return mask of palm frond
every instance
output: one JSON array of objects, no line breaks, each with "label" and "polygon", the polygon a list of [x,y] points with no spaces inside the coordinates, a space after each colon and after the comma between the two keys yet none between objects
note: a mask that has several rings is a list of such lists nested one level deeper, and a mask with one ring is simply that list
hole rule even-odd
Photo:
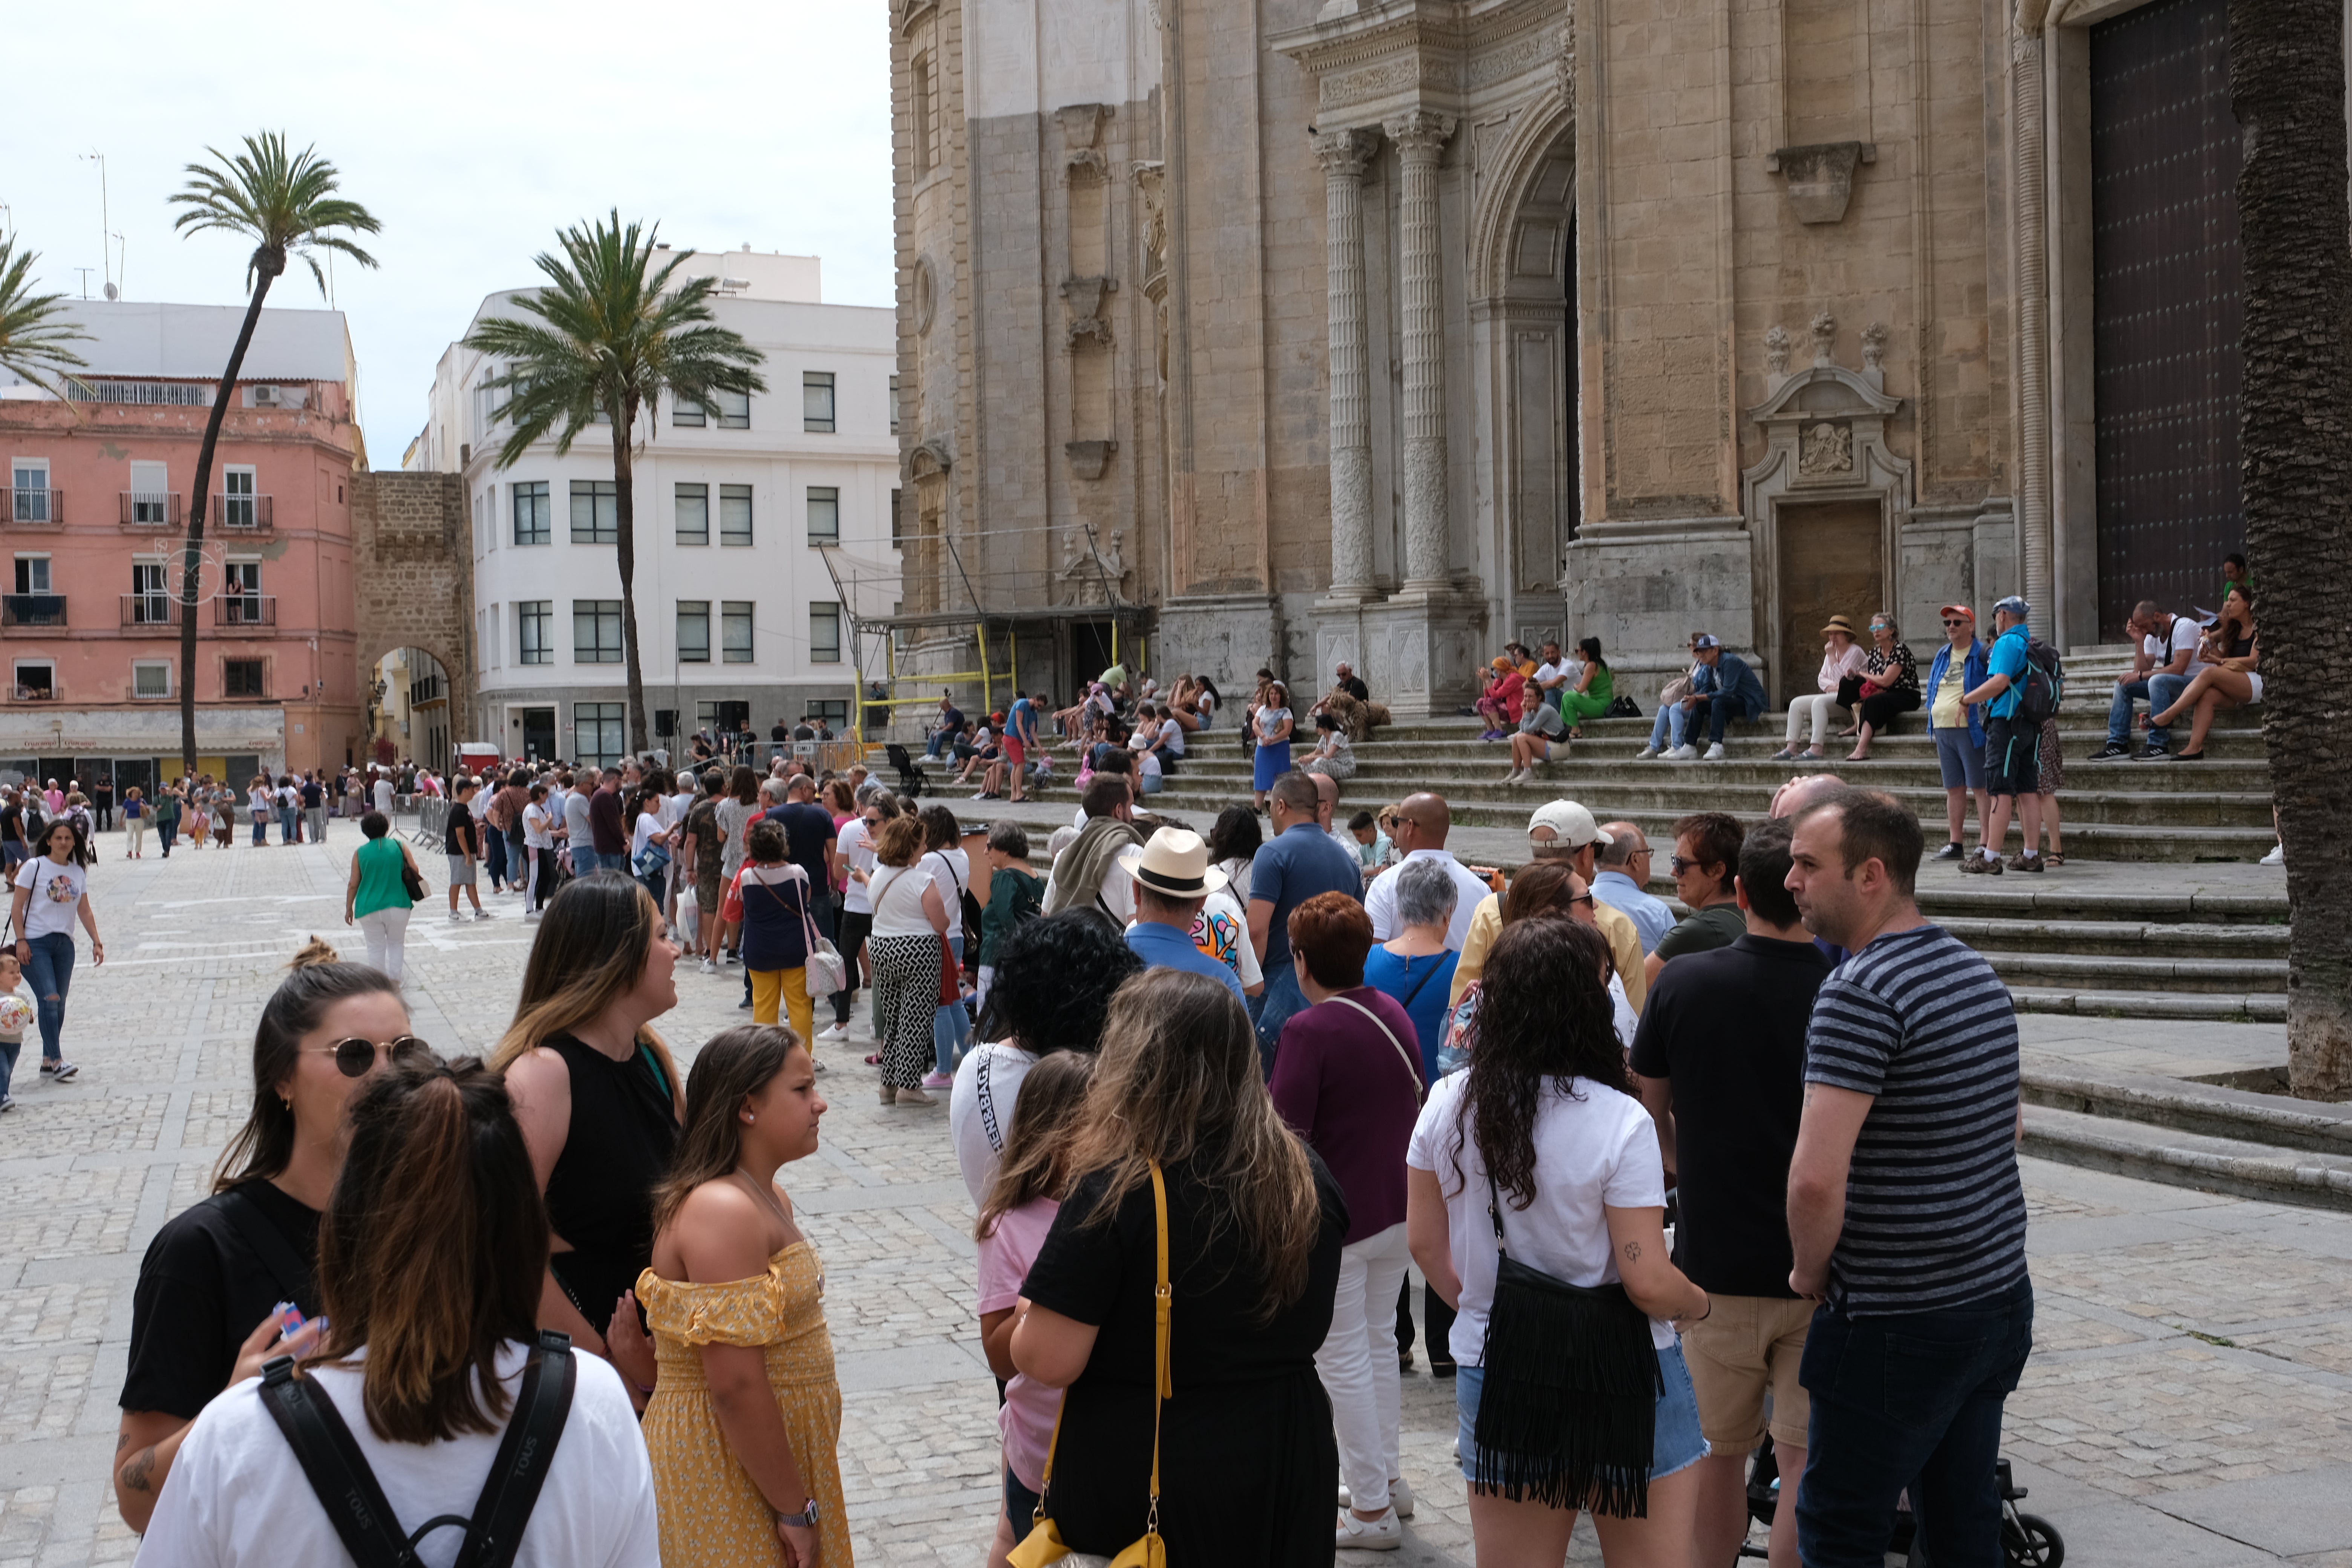
[{"label": "palm frond", "polygon": [[64,294],[32,292],[31,271],[39,253],[16,250],[15,236],[0,236],[0,365],[54,395],[61,395],[49,378],[50,373],[87,363],[66,343],[91,336],[68,320],[60,320]]},{"label": "palm frond", "polygon": [[255,242],[247,274],[248,290],[257,271],[282,272],[289,254],[301,256],[324,292],[324,279],[311,251],[321,248],[343,252],[362,266],[374,268],[377,260],[350,237],[380,232],[380,223],[362,205],[338,195],[340,171],[310,148],[290,153],[283,132],[267,132],[243,139],[243,151],[231,155],[208,146],[211,162],[187,164],[188,183],[169,200],[183,208],[173,226],[185,235],[217,229],[243,236]]}]

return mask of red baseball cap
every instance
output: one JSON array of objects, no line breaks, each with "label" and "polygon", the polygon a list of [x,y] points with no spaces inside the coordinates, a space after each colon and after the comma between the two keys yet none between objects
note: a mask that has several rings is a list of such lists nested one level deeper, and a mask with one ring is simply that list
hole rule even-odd
[{"label": "red baseball cap", "polygon": [[1976,619],[1972,610],[1965,605],[1946,605],[1939,609],[1939,616],[1957,616],[1967,618],[1972,625]]}]

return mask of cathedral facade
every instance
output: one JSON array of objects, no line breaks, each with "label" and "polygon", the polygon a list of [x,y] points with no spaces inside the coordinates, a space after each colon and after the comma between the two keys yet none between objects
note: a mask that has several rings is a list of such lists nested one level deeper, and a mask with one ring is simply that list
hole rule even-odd
[{"label": "cathedral facade", "polygon": [[2184,609],[2238,544],[2235,148],[2220,0],[893,0],[906,610],[1019,612],[1019,662],[1059,693],[1100,654],[1107,610],[1139,605],[1147,666],[1241,682],[1262,663],[1311,687],[1346,658],[1401,715],[1453,711],[1503,640],[1598,636],[1622,679],[1678,668],[1697,630],[1754,658],[1777,698],[1810,689],[1825,617],[1889,612],[1925,647],[1940,605],[2027,594],[2042,635],[2072,645],[2114,636],[2138,597]]}]

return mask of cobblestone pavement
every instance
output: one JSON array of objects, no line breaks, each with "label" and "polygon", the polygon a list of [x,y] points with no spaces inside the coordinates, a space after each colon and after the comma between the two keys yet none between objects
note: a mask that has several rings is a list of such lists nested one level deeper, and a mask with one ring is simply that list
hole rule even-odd
[{"label": "cobblestone pavement", "polygon": [[[66,1042],[83,1076],[62,1088],[38,1080],[27,1048],[16,1110],[0,1123],[0,1568],[127,1561],[136,1549],[105,1488],[137,1262],[160,1223],[203,1192],[212,1162],[247,1105],[251,1028],[280,964],[314,931],[362,955],[339,915],[353,829],[339,822],[326,847],[213,850],[126,864],[115,836],[93,883],[111,962],[77,970]],[[2076,1563],[2233,1565],[2290,1556],[2318,1568],[2352,1567],[2352,1220],[2028,1162],[2040,1342],[2011,1414],[2006,1450]],[[785,1173],[828,1270],[828,1310],[846,1397],[842,1454],[857,1556],[867,1566],[982,1563],[997,1497],[993,1393],[974,1339],[968,1205],[944,1135],[944,1109],[881,1109],[858,1062],[869,1047],[862,1016],[850,1047],[828,1052],[832,1104],[819,1156]],[[435,895],[408,937],[409,988],[418,1032],[447,1051],[485,1049],[508,1019],[530,935],[509,899],[494,922],[449,926]],[[1454,1388],[1423,1373],[1406,1380],[1404,1467],[1422,1501],[1402,1563],[1470,1562],[1461,1483],[1450,1462]],[[678,1010],[660,1026],[685,1054],[739,1014],[740,979],[702,977],[687,966]],[[437,889],[438,857],[420,856]],[[1582,1530],[1577,1558],[1597,1557]]]}]

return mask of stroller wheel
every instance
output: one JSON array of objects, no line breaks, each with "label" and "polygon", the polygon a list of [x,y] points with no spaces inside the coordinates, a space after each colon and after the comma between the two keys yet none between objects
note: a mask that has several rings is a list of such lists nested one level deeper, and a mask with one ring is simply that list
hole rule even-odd
[{"label": "stroller wheel", "polygon": [[2003,1554],[2009,1568],[2061,1568],[2064,1558],[2064,1542],[2057,1531],[2044,1518],[2028,1513],[2012,1513],[2003,1519],[2001,1530]]}]

